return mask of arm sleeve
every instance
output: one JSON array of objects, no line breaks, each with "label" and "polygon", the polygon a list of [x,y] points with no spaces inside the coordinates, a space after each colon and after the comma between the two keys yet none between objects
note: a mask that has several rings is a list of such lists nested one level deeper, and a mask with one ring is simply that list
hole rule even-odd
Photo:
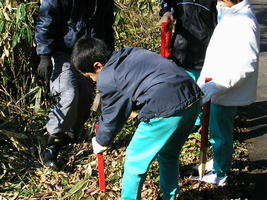
[{"label": "arm sleeve", "polygon": [[[246,78],[250,76],[256,71],[258,59],[258,47],[256,34],[257,34],[253,29],[253,28],[248,25],[246,26],[240,27],[240,30],[242,34],[236,34],[238,31],[229,36],[231,43],[231,48],[228,48],[228,53],[229,57],[232,62],[230,65],[232,65],[232,70],[233,68],[234,73],[229,73],[226,77],[227,82],[226,84],[223,80],[220,85],[224,85],[228,88],[229,88],[240,85],[241,84],[248,79]],[[246,20],[245,23],[249,23]]]},{"label": "arm sleeve", "polygon": [[60,20],[60,7],[57,0],[43,0],[40,9],[39,14],[39,18],[36,25],[35,34],[35,38],[37,45],[36,52],[37,50],[37,55],[49,55],[53,52],[54,46],[54,39],[55,29]]},{"label": "arm sleeve", "polygon": [[[102,113],[99,119],[99,125],[97,131],[96,140],[100,145],[105,146],[110,146],[113,140],[123,127],[128,118],[129,117],[132,110],[132,105],[130,100],[124,95],[115,88],[110,87],[110,85],[101,85],[103,86],[98,86],[99,94],[101,95],[102,105]],[[106,83],[111,83],[108,81],[106,81]]]},{"label": "arm sleeve", "polygon": [[[231,27],[229,22],[224,26],[219,27],[214,35],[217,38],[212,38],[213,41],[210,42],[210,46],[211,48],[206,51],[210,52],[207,54],[204,66],[202,70],[200,78],[198,83],[203,85],[204,77],[212,77],[213,81],[228,89],[233,87],[238,86],[248,79],[246,78],[250,76],[257,70],[258,65],[259,43],[259,35],[257,30],[255,26],[248,20],[244,20],[242,21],[237,19],[235,22],[239,22],[239,26],[238,23],[232,23]],[[229,28],[226,27],[230,26]],[[226,38],[228,39],[221,39]]]}]

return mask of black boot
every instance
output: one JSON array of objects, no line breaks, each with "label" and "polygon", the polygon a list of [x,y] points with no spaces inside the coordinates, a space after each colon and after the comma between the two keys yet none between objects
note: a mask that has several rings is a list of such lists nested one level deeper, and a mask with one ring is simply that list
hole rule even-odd
[{"label": "black boot", "polygon": [[62,137],[55,136],[53,135],[54,136],[49,136],[47,144],[47,148],[45,150],[44,160],[45,162],[45,166],[50,167],[56,169],[58,168],[57,158],[61,144],[62,144]]},{"label": "black boot", "polygon": [[63,137],[63,142],[62,146],[67,146],[65,145],[69,146],[72,146],[76,141],[76,137],[75,139],[76,134],[72,132],[68,131],[67,133],[66,131]]},{"label": "black boot", "polygon": [[45,150],[45,154],[44,158],[45,162],[45,166],[50,167],[56,169],[58,169],[57,156],[58,156],[59,148],[55,145],[54,145],[47,147]]}]

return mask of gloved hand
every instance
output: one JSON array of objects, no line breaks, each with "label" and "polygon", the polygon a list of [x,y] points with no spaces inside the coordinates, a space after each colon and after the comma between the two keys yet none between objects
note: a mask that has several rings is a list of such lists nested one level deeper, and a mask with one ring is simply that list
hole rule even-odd
[{"label": "gloved hand", "polygon": [[51,58],[50,56],[41,55],[40,63],[39,63],[38,67],[37,72],[40,76],[44,78],[48,81],[49,81],[52,73],[53,67],[52,63]]},{"label": "gloved hand", "polygon": [[224,92],[228,89],[227,88],[223,86],[212,81],[208,82],[202,85],[200,85],[201,90],[202,90],[205,95],[203,99],[203,104],[209,101],[212,97],[213,96],[219,93]]},{"label": "gloved hand", "polygon": [[108,147],[101,146],[98,142],[97,144],[96,137],[93,137],[92,140],[92,144],[94,153],[96,154],[104,152],[107,148]]}]

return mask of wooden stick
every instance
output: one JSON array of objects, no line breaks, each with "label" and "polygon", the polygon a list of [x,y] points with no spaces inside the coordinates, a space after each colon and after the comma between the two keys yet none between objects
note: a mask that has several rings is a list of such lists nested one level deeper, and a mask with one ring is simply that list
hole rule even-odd
[{"label": "wooden stick", "polygon": [[[210,107],[211,101],[207,101],[203,106],[202,126],[201,129],[201,137],[200,156],[200,164],[198,168],[199,176],[199,178],[201,181],[205,173],[206,167],[207,155],[208,137],[209,124],[210,114]],[[206,78],[205,81],[206,83],[212,80],[211,78]]]}]

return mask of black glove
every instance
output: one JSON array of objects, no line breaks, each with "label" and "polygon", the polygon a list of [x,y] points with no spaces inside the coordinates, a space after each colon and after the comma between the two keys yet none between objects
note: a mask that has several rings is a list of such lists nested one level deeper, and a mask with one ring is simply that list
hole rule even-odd
[{"label": "black glove", "polygon": [[52,63],[51,58],[50,56],[41,55],[40,63],[39,63],[38,67],[37,72],[40,76],[44,78],[48,81],[49,81],[52,73],[53,67]]}]

